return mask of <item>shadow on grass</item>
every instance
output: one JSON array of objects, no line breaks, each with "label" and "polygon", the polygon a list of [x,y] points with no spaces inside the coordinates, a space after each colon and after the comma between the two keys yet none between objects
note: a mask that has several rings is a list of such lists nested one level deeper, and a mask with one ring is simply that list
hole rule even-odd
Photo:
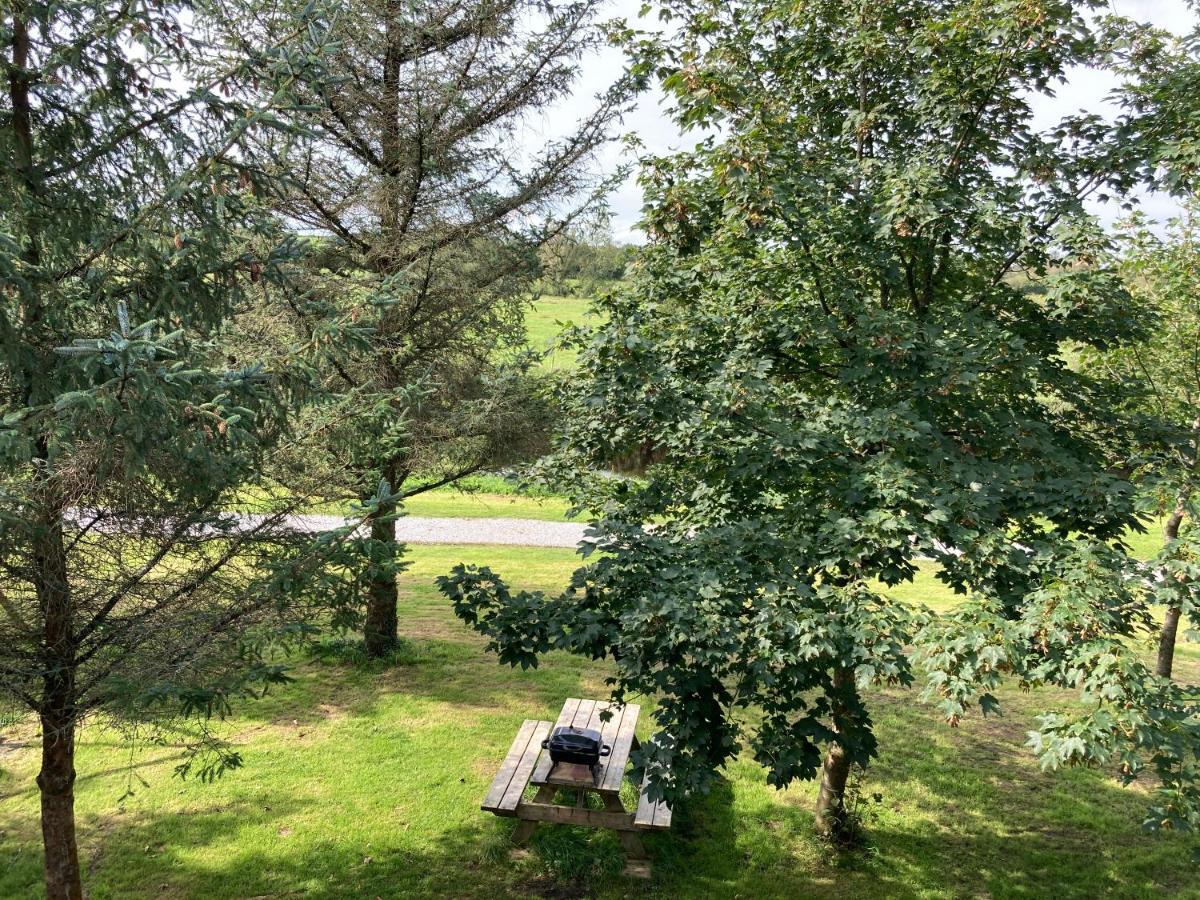
[{"label": "shadow on grass", "polygon": [[[294,831],[282,823],[311,812],[312,802],[284,801],[264,805],[246,802],[187,816],[132,814],[114,823],[81,822],[80,859],[89,900],[144,897],[233,898],[298,896],[337,898],[398,898],[593,897],[597,883],[620,882],[621,854],[616,841],[588,840],[595,833],[571,828],[544,828],[534,837],[532,854],[517,855],[511,848],[512,820],[499,821],[488,818],[441,832],[431,846],[419,847],[383,835],[366,846],[347,846]],[[7,897],[42,897],[40,853],[26,852],[11,858],[4,850],[5,869],[0,875],[0,895]],[[230,842],[230,838],[249,831],[278,834],[278,840]],[[291,839],[302,842],[294,852],[286,846]]]},{"label": "shadow on grass", "polygon": [[602,673],[589,661],[561,653],[549,654],[540,669],[524,672],[503,666],[468,636],[463,640],[431,639],[408,640],[392,664],[361,664],[329,655],[323,659],[297,658],[291,662],[290,673],[297,681],[282,690],[274,690],[262,699],[238,706],[238,717],[250,721],[296,720],[301,723],[315,723],[327,718],[331,708],[348,715],[372,717],[387,696],[399,694],[482,713],[495,713],[519,707],[530,717],[550,715],[554,719],[566,697],[579,696],[589,683],[595,686],[586,696],[607,696],[601,685]]},{"label": "shadow on grass", "polygon": [[[82,772],[77,775],[75,784],[77,790],[90,781],[99,780],[116,775],[134,774],[139,770],[157,767],[165,763],[182,761],[187,755],[185,748],[180,747],[176,752],[153,758],[143,759],[131,764],[126,763],[103,770]],[[36,783],[30,783],[18,789],[7,791],[0,791],[0,801],[16,798],[26,794],[35,794],[38,790]]]},{"label": "shadow on grass", "polygon": [[[748,780],[746,766],[676,810],[671,831],[645,836],[655,875],[649,883],[621,879],[622,851],[612,833],[541,824],[529,855],[515,859],[508,851],[513,822],[485,816],[415,835],[385,817],[370,826],[368,843],[354,844],[322,828],[319,801],[282,797],[167,813],[148,809],[81,821],[81,856],[92,900],[120,897],[396,897],[411,898],[652,896],[709,898],[975,896],[1008,897],[1185,896],[1193,884],[1182,841],[1140,836],[1131,821],[1142,798],[1105,783],[1096,772],[1039,775],[1013,758],[1006,735],[969,735],[975,755],[965,760],[958,747],[930,740],[919,716],[896,720],[904,703],[889,697],[879,704],[885,754],[874,774],[885,799],[877,816],[867,822],[870,849],[838,856],[812,836],[811,784],[779,794]],[[0,896],[39,896],[40,854],[3,852]],[[354,806],[352,796],[323,802]],[[906,794],[910,781],[921,786],[915,797]],[[898,795],[904,795],[901,810],[891,808]]]},{"label": "shadow on grass", "polygon": [[[1032,783],[1013,795],[962,797],[963,762],[943,749],[932,749],[923,764],[944,769],[944,776],[921,784],[931,815],[925,820],[892,810],[867,818],[866,849],[837,854],[814,835],[811,808],[816,790],[810,785],[786,791],[787,800],[749,809],[739,802],[728,781],[677,810],[671,831],[648,840],[655,860],[654,894],[664,897],[730,898],[741,897],[985,897],[1060,898],[1197,896],[1195,870],[1188,866],[1186,841],[1141,834],[1136,828],[1140,797],[1104,782],[1093,772],[1060,781],[1009,765],[997,765],[1001,776],[1032,776]],[[882,786],[886,805],[890,787]]]}]

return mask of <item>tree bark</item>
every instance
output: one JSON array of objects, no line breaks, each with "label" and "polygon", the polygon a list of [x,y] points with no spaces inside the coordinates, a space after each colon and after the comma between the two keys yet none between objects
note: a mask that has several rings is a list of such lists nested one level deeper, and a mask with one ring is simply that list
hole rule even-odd
[{"label": "tree bark", "polygon": [[[1172,678],[1173,663],[1178,627],[1181,616],[1181,608],[1176,605],[1167,609],[1164,622],[1160,634],[1156,666],[1156,674],[1161,677]],[[1178,506],[1164,526],[1163,532],[1165,541],[1170,542],[1177,538],[1184,511]]]},{"label": "tree bark", "polygon": [[[45,670],[39,714],[42,730],[42,765],[37,780],[40,791],[46,891],[50,900],[82,898],[74,816],[74,758],[77,717],[75,690],[76,650],[74,639],[72,600],[68,577],[62,523],[61,503],[48,479],[41,487],[45,513],[33,545],[36,590],[43,617],[43,650]],[[47,457],[45,443],[39,444],[39,455],[44,463]]]},{"label": "tree bark", "polygon": [[[42,764],[37,780],[40,792],[42,830],[44,850],[44,872],[46,892],[49,900],[78,900],[83,897],[79,865],[74,813],[74,786],[76,775],[74,764],[75,742],[75,716],[68,699],[66,707],[58,706],[59,700],[54,700],[55,706],[43,711],[41,716],[42,732]],[[69,691],[69,685],[64,685],[64,698]]]},{"label": "tree bark", "polygon": [[[843,744],[836,742],[831,743],[824,758],[815,812],[816,816],[815,824],[818,833],[831,838],[839,839],[849,837],[850,825],[846,817],[845,796],[851,765],[851,760]],[[833,730],[844,735],[853,726],[848,717],[846,704],[835,696],[832,717]],[[833,676],[834,695],[856,691],[852,669],[837,668]]]},{"label": "tree bark", "polygon": [[[396,566],[400,553],[396,536],[394,515],[397,507],[394,501],[381,504],[370,520],[371,538],[377,545],[378,559],[368,585],[367,607],[364,624],[364,642],[368,657],[376,659],[385,657],[395,649],[398,641],[398,623],[397,619],[398,591],[396,581]],[[396,465],[391,463],[385,470],[384,476],[394,496],[399,490]]]},{"label": "tree bark", "polygon": [[850,759],[841,745],[833,742],[829,748],[824,758],[818,796],[816,804],[816,827],[819,833],[833,837],[843,836],[846,831],[845,795],[850,769]]},{"label": "tree bark", "polygon": [[401,13],[398,3],[387,3],[387,20],[385,28],[385,50],[383,65],[380,132],[382,173],[385,179],[380,216],[380,242],[376,264],[381,274],[393,274],[397,269],[395,261],[399,256],[397,243],[401,237],[401,187],[398,180],[402,170],[404,144],[400,121],[403,105],[400,92],[400,68],[405,57],[405,36],[399,17]]},{"label": "tree bark", "polygon": [[[400,10],[398,3],[389,3],[385,34],[385,52],[383,60],[383,96],[381,102],[381,148],[383,171],[386,181],[380,212],[381,240],[375,264],[380,274],[389,275],[395,272],[396,243],[401,229],[399,187],[395,180],[399,176],[403,151],[399,118],[402,105],[400,94],[400,68],[404,55],[403,29],[399,20]],[[396,503],[382,504],[370,523],[372,540],[376,542],[381,555],[369,584],[364,630],[364,639],[367,656],[373,659],[384,658],[395,649],[398,641],[396,566],[400,554],[395,532]],[[399,492],[398,476],[399,468],[393,459],[383,469],[383,475],[394,495]]]}]

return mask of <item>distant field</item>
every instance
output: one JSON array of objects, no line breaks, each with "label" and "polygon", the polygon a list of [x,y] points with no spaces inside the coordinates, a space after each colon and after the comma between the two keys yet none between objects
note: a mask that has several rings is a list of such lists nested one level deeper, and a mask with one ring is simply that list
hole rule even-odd
[{"label": "distant field", "polygon": [[[466,477],[459,484],[443,487],[413,496],[404,503],[405,514],[414,516],[457,518],[514,518],[564,522],[569,504],[565,498],[534,489],[524,491],[515,481],[496,475],[482,474]],[[337,515],[349,514],[351,502],[312,502],[304,511],[312,514]],[[233,510],[243,512],[259,512],[264,509],[259,491],[243,491],[241,501],[231,506]]]},{"label": "distant field", "polygon": [[459,491],[452,488],[443,488],[410,498],[405,504],[407,515],[424,517],[471,518],[517,518],[553,521],[565,521],[568,504],[564,499],[552,497],[533,497],[514,493],[468,492]]},{"label": "distant field", "polygon": [[549,351],[545,364],[548,369],[569,369],[575,362],[575,352],[550,349],[566,326],[573,325],[584,325],[596,321],[589,311],[591,299],[583,297],[546,295],[538,299],[526,316],[526,323],[529,345],[537,350]]}]

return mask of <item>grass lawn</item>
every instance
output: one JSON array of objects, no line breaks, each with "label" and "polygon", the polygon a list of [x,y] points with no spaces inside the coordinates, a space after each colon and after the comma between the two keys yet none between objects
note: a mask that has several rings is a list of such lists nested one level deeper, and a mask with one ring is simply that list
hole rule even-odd
[{"label": "grass lawn", "polygon": [[[589,312],[590,298],[567,296],[543,295],[526,314],[526,325],[529,345],[537,350],[546,350],[550,347],[566,325],[584,325],[593,320]],[[546,359],[545,366],[550,369],[567,369],[573,366],[576,354],[572,351],[552,350]]]},{"label": "grass lawn", "polygon": [[[568,500],[542,491],[522,493],[515,482],[499,475],[477,474],[465,478],[457,484],[438,488],[411,497],[403,503],[407,515],[425,517],[517,518],[567,522]],[[304,509],[307,513],[335,515],[348,513],[352,504],[335,502],[312,503]],[[234,507],[237,511],[258,512],[264,508],[253,492],[247,491]]]},{"label": "grass lawn", "polygon": [[[501,668],[454,618],[429,582],[459,560],[491,565],[529,587],[558,588],[576,562],[569,550],[443,546],[414,548],[415,565],[403,576],[402,631],[411,638],[402,664],[375,674],[347,664],[304,662],[295,683],[241,709],[228,725],[247,765],[210,786],[170,777],[180,748],[150,744],[127,751],[115,735],[91,724],[81,735],[78,790],[81,860],[90,897],[487,897],[993,897],[1200,896],[1185,839],[1145,836],[1137,828],[1145,795],[1118,787],[1099,771],[1040,772],[1022,745],[1034,711],[1071,702],[1068,697],[1006,692],[1004,718],[969,719],[951,730],[913,692],[881,691],[870,698],[882,749],[864,792],[883,795],[870,809],[871,848],[837,862],[812,835],[813,783],[776,792],[749,759],[734,763],[717,789],[677,808],[671,832],[646,838],[655,863],[650,884],[622,881],[620,847],[609,835],[543,825],[535,836],[533,854],[513,860],[506,845],[513,823],[480,812],[479,803],[520,722],[527,717],[554,718],[565,696],[602,697],[605,666],[558,654],[533,673]],[[28,724],[9,729],[0,745],[0,898],[40,895],[36,731]],[[902,596],[945,608],[954,598],[926,574]],[[1181,676],[1196,679],[1200,658],[1191,645],[1182,649]]]},{"label": "grass lawn", "polygon": [[503,493],[483,491],[464,492],[453,488],[443,488],[417,495],[407,500],[404,505],[407,514],[412,516],[457,518],[464,517],[489,518],[505,517],[554,521],[567,521],[566,511],[570,507],[566,500],[556,497],[539,497],[513,493]]}]

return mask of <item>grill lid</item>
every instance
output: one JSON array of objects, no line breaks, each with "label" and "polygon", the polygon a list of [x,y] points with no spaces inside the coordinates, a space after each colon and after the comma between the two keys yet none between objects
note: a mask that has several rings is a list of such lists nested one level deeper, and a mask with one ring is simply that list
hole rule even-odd
[{"label": "grill lid", "polygon": [[542,742],[542,747],[548,750],[552,761],[587,765],[594,767],[599,763],[600,758],[609,755],[611,748],[603,744],[600,732],[593,729],[565,726],[556,728],[548,739]]},{"label": "grill lid", "polygon": [[599,754],[602,746],[601,733],[593,729],[569,727],[557,727],[548,740],[548,748],[552,750],[565,750],[569,751]]}]

